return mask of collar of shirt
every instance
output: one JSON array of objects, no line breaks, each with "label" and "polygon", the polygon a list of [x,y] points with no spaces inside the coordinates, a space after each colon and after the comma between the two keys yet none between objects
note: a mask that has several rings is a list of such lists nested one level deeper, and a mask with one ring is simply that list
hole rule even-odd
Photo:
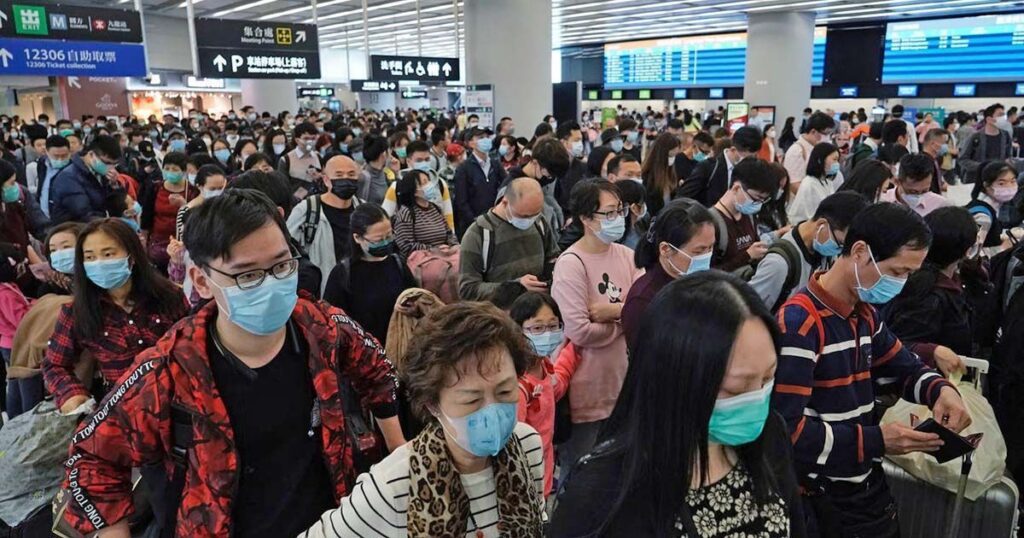
[{"label": "collar of shirt", "polygon": [[824,258],[813,249],[808,249],[799,233],[799,225],[792,228],[788,235],[790,235],[799,252],[800,252],[804,259],[812,268],[820,266],[823,259]]},{"label": "collar of shirt", "polygon": [[819,271],[813,274],[808,282],[807,289],[813,296],[827,308],[835,314],[844,319],[848,318],[859,308],[862,314],[867,314],[870,310],[871,306],[861,302],[853,304],[846,303],[828,292],[820,283],[820,278],[825,272]]},{"label": "collar of shirt", "polygon": [[866,145],[876,151],[879,149],[879,144],[873,140],[869,138],[865,138],[864,141],[865,145]]},{"label": "collar of shirt", "polygon": [[1002,204],[992,198],[984,192],[983,192],[978,195],[978,200],[985,203],[989,205],[994,209],[998,210]]}]

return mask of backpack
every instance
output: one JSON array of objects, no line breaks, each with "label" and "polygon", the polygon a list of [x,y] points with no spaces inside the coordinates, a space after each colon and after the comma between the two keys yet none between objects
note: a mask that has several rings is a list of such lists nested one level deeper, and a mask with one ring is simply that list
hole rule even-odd
[{"label": "backpack", "polygon": [[775,253],[781,256],[787,264],[787,272],[785,280],[774,305],[771,305],[771,311],[776,312],[788,299],[790,295],[799,283],[802,270],[802,256],[798,249],[792,242],[781,240],[773,244],[768,250],[765,256]]},{"label": "backpack", "polygon": [[301,226],[302,238],[302,245],[307,248],[312,244],[315,239],[319,223],[320,215],[322,210],[319,196],[310,196],[305,199],[306,207],[306,213],[304,222]]},{"label": "backpack", "polygon": [[410,254],[407,261],[408,268],[421,287],[434,293],[446,304],[451,304],[459,301],[459,252],[456,251],[446,256],[434,250],[417,250]]},{"label": "backpack", "polygon": [[[482,267],[481,274],[486,278],[487,273],[492,264],[494,249],[492,248],[493,222],[491,221],[489,213],[485,213],[484,218],[487,223],[490,227],[480,226],[482,234],[482,244],[481,251]],[[543,243],[547,248],[547,236],[545,231],[543,218],[539,218],[534,222],[534,227],[540,235]]]}]

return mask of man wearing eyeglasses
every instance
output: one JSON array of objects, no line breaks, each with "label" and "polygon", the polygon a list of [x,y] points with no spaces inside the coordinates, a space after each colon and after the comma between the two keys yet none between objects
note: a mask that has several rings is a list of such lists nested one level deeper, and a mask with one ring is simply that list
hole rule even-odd
[{"label": "man wearing eyeglasses", "polygon": [[189,269],[196,291],[209,302],[138,357],[133,367],[74,437],[67,466],[65,522],[85,534],[101,529],[100,536],[129,537],[127,518],[132,514],[131,468],[153,469],[167,477],[167,493],[153,505],[159,521],[177,536],[295,536],[348,493],[353,472],[351,443],[339,388],[348,380],[377,419],[390,450],[404,443],[396,415],[394,369],[378,342],[340,310],[297,295],[298,259],[290,246],[285,225],[275,205],[263,193],[239,188],[207,202],[191,213],[184,241],[194,265]]},{"label": "man wearing eyeglasses", "polygon": [[778,188],[778,182],[767,163],[758,159],[745,159],[740,161],[733,167],[731,187],[725,192],[711,210],[716,227],[716,244],[712,261],[712,267],[725,271],[735,271],[759,260],[767,253],[768,245],[759,241],[754,217],[761,209],[764,203],[771,200]]}]

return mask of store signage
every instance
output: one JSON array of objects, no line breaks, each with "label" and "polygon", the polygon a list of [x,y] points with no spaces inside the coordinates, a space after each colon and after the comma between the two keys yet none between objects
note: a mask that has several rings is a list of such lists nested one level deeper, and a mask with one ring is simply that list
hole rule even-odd
[{"label": "store signage", "polygon": [[452,81],[459,81],[461,77],[458,58],[406,56],[371,55],[371,77],[375,80],[405,80],[445,82]]},{"label": "store signage", "polygon": [[144,49],[141,45],[112,43],[5,38],[0,38],[0,75],[75,76],[141,76],[146,74]]},{"label": "store signage", "polygon": [[351,80],[350,82],[351,88],[353,92],[393,92],[398,90],[398,83],[394,81],[360,80]]},{"label": "store signage", "polygon": [[68,40],[137,43],[142,43],[141,21],[138,11],[91,7],[73,6],[58,4],[37,5],[31,3],[0,1],[0,36],[36,39],[64,39]]},{"label": "store signage", "polygon": [[859,93],[859,88],[856,86],[841,86],[839,89],[839,96],[843,98],[854,98],[858,97]]},{"label": "store signage", "polygon": [[400,94],[403,99],[424,99],[428,97],[428,93],[424,90],[403,89]]},{"label": "store signage", "polygon": [[184,77],[185,86],[189,88],[208,89],[225,89],[225,80],[216,78],[200,78],[188,75]]},{"label": "store signage", "polygon": [[124,116],[130,114],[126,86],[126,77],[84,77],[70,76],[57,78],[60,99],[71,117],[80,117],[84,115],[91,115]]},{"label": "store signage", "polygon": [[218,78],[315,79],[320,77],[320,67],[317,30],[314,25],[207,18],[197,18],[195,22],[197,47],[199,58],[201,76]]},{"label": "store signage", "polygon": [[335,92],[334,88],[323,88],[297,88],[297,96],[300,98],[311,98],[320,97],[325,98],[334,96]]},{"label": "store signage", "polygon": [[466,87],[464,98],[464,105],[467,114],[476,114],[479,119],[479,126],[485,128],[492,128],[495,126],[494,117],[494,89],[493,85],[487,84],[485,85],[471,85]]}]

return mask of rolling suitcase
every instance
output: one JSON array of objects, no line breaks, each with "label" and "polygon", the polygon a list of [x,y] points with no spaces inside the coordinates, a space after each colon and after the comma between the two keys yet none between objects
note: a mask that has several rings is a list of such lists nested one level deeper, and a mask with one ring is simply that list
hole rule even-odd
[{"label": "rolling suitcase", "polygon": [[[1013,481],[1005,475],[974,502],[963,498],[971,463],[969,454],[963,461],[958,493],[953,493],[915,477],[888,459],[883,459],[883,467],[890,490],[897,503],[902,538],[1017,538],[1019,515],[1019,490]],[[975,369],[974,384],[979,391],[984,385],[983,375],[989,372],[987,361],[962,357],[969,369]]]}]

